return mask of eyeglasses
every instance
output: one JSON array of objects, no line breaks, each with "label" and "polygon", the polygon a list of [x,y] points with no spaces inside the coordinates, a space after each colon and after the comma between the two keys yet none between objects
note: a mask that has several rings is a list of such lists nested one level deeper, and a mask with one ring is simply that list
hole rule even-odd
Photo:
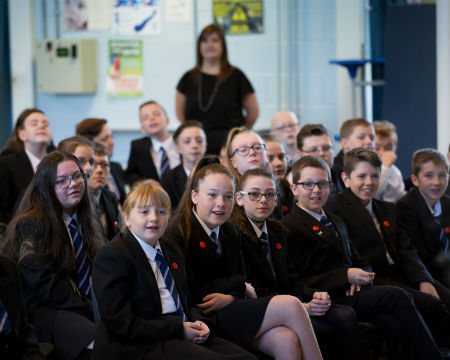
[{"label": "eyeglasses", "polygon": [[230,157],[232,157],[237,153],[241,156],[247,156],[252,148],[255,153],[261,153],[266,149],[266,145],[261,143],[258,143],[251,146],[243,146],[234,150],[231,155]]},{"label": "eyeglasses", "polygon": [[258,201],[263,197],[261,196],[265,196],[266,200],[270,201],[274,201],[277,200],[278,195],[276,191],[270,191],[264,194],[265,193],[257,192],[246,192],[240,191],[240,194],[244,195],[248,195],[249,199],[252,201]]},{"label": "eyeglasses", "polygon": [[333,148],[329,145],[323,145],[325,146],[321,146],[315,147],[309,150],[302,150],[302,152],[307,153],[315,154],[320,152],[321,149],[324,153],[327,152],[328,152]]},{"label": "eyeglasses", "polygon": [[62,177],[56,180],[55,183],[60,189],[66,189],[70,187],[73,180],[73,182],[77,185],[81,183],[86,180],[86,175],[85,173],[77,172],[71,177]]},{"label": "eyeglasses", "polygon": [[290,130],[294,129],[298,127],[298,124],[294,123],[290,123],[292,124],[288,124],[278,127],[274,128],[274,130],[279,131],[284,131],[289,129]]},{"label": "eyeglasses", "polygon": [[304,189],[308,190],[312,190],[314,189],[316,185],[321,189],[329,189],[330,182],[328,181],[321,181],[317,182],[304,182],[296,183],[296,185],[302,185]]},{"label": "eyeglasses", "polygon": [[92,166],[94,163],[94,159],[90,158],[91,159],[87,159],[82,157],[78,157],[78,159],[81,165],[83,166],[88,163]]},{"label": "eyeglasses", "polygon": [[96,169],[98,165],[99,166],[104,170],[108,169],[110,165],[108,162],[100,161],[101,162],[94,161],[93,164],[92,163],[94,169]]}]

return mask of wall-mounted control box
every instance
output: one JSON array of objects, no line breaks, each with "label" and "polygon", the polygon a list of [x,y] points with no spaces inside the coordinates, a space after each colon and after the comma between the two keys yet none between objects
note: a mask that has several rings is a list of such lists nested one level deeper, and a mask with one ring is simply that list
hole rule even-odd
[{"label": "wall-mounted control box", "polygon": [[37,41],[36,52],[38,92],[46,93],[69,94],[95,93],[97,86],[97,65],[96,40],[92,39],[43,39]]}]

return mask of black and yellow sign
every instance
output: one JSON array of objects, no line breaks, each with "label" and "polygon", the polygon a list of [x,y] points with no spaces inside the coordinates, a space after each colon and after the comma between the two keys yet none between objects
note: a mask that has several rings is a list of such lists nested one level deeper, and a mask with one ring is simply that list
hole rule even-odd
[{"label": "black and yellow sign", "polygon": [[263,33],[263,0],[213,0],[213,4],[214,22],[223,28],[224,32],[228,34],[238,34]]}]

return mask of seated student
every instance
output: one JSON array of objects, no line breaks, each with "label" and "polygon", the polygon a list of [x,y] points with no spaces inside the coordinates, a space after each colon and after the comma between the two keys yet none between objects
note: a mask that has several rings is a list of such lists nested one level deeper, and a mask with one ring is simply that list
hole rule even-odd
[{"label": "seated student", "polygon": [[375,121],[374,124],[375,134],[374,149],[382,159],[382,164],[379,188],[374,198],[395,203],[399,198],[405,194],[405,186],[403,181],[403,177],[401,172],[394,164],[397,158],[396,154],[398,143],[398,138],[395,125],[387,121]]},{"label": "seated student", "polygon": [[331,171],[336,181],[337,188],[335,192],[339,193],[346,189],[341,176],[343,169],[343,158],[345,153],[354,148],[359,147],[365,148],[370,150],[374,150],[374,131],[372,125],[363,118],[358,118],[354,119],[349,119],[342,124],[340,130],[340,141],[342,148],[341,150],[334,159],[333,165]]},{"label": "seated student", "polygon": [[93,170],[92,166],[94,162],[93,143],[85,137],[79,136],[74,136],[62,140],[58,145],[57,150],[61,151],[65,151],[75,156],[78,160],[84,172],[88,179],[91,175]]},{"label": "seated student", "polygon": [[296,146],[296,139],[297,135],[301,128],[298,118],[296,114],[290,111],[278,111],[273,117],[271,121],[271,126],[270,133],[273,137],[284,145],[287,155],[287,165],[289,169],[295,161],[299,158]]},{"label": "seated student", "polygon": [[[328,165],[331,169],[333,166],[333,147],[330,135],[328,133],[327,129],[321,124],[307,124],[302,128],[297,136],[297,149],[298,149],[300,158],[308,155],[322,158]],[[339,183],[334,172],[331,172],[333,186],[331,190],[332,194],[336,192],[339,186]],[[339,178],[340,180],[340,173]]]},{"label": "seated student", "polygon": [[8,223],[14,214],[15,207],[18,203],[23,192],[30,183],[39,163],[47,155],[47,147],[51,139],[51,134],[48,120],[43,112],[38,109],[33,108],[31,109],[25,109],[19,116],[16,122],[14,130],[7,143],[0,159],[0,223]]},{"label": "seated student", "polygon": [[450,227],[450,198],[444,192],[448,185],[448,165],[443,155],[434,149],[422,149],[415,152],[412,159],[412,171],[411,180],[415,186],[403,197],[398,202],[400,226],[406,231],[411,240],[417,248],[421,259],[436,280],[437,280],[450,289],[450,260],[449,249]]},{"label": "seated student", "polygon": [[194,120],[188,120],[177,128],[173,136],[173,139],[176,144],[176,148],[182,159],[182,163],[176,167],[166,172],[162,177],[161,184],[170,197],[173,210],[177,206],[180,201],[185,188],[188,177],[195,164],[206,153],[206,136],[201,123]]},{"label": "seated student", "polygon": [[286,153],[282,144],[270,135],[261,136],[265,143],[266,143],[269,167],[276,180],[278,196],[278,203],[271,216],[275,219],[280,220],[288,213],[293,204],[293,198],[289,183],[286,179],[287,168]]},{"label": "seated student", "polygon": [[426,325],[423,321],[408,293],[401,288],[390,286],[371,286],[375,276],[368,263],[364,261],[350,243],[345,223],[338,216],[322,210],[330,192],[331,178],[328,165],[320,158],[305,156],[293,164],[293,183],[291,189],[299,202],[282,221],[288,228],[291,234],[288,240],[288,269],[295,282],[300,282],[312,288],[328,292],[335,303],[354,307],[359,321],[370,321],[383,330],[387,347],[389,358],[408,359],[411,343],[415,351],[415,356],[420,359],[441,359],[442,357]]},{"label": "seated student", "polygon": [[114,142],[111,129],[108,127],[106,119],[94,118],[87,118],[76,125],[76,135],[84,136],[93,142],[96,142],[104,145],[107,151],[107,156],[110,161],[109,166],[110,171],[107,180],[107,187],[116,195],[120,202],[122,204],[125,199],[126,194],[124,186],[124,172],[120,163],[111,161],[114,151]]},{"label": "seated student", "polygon": [[343,192],[329,199],[325,208],[329,211],[338,215],[344,220],[352,244],[363,258],[369,263],[377,275],[374,285],[393,285],[401,287],[411,293],[418,308],[440,346],[449,346],[450,334],[450,316],[449,312],[450,296],[448,289],[434,280],[417,254],[417,250],[412,244],[405,231],[400,228],[398,222],[398,210],[394,204],[380,200],[374,198],[378,188],[382,163],[380,157],[373,151],[356,147],[344,155],[344,167],[343,178],[346,188]]},{"label": "seated student", "polygon": [[256,298],[253,287],[245,282],[242,272],[240,252],[240,234],[236,227],[228,221],[234,204],[234,177],[230,171],[221,165],[218,158],[214,156],[201,159],[193,170],[176,215],[169,228],[167,238],[180,244],[184,250],[188,283],[192,299],[216,325],[221,336],[247,347],[261,351],[277,359],[322,359],[306,309],[296,297],[282,295]]},{"label": "seated student", "polygon": [[317,292],[302,286],[292,289],[289,283],[287,264],[287,252],[286,248],[287,232],[284,226],[279,222],[269,218],[277,203],[277,196],[275,180],[272,174],[264,169],[250,169],[244,173],[239,182],[236,194],[236,201],[238,205],[238,211],[233,212],[232,221],[239,229],[242,235],[242,251],[245,268],[246,280],[253,286],[258,297],[272,295],[277,293],[294,295],[304,302],[303,304],[310,316],[313,327],[317,336],[323,336],[323,340],[334,339],[339,348],[333,348],[333,352],[329,351],[334,359],[362,359],[362,348],[359,330],[353,309],[346,306],[332,304],[327,292]]},{"label": "seated student", "polygon": [[148,101],[140,105],[139,112],[142,133],[146,134],[145,137],[132,141],[128,164],[125,174],[126,181],[131,185],[139,180],[149,178],[159,181],[164,173],[174,168],[179,165],[181,161],[172,137],[167,129],[169,123],[169,119],[163,107],[154,101]]},{"label": "seated student", "polygon": [[94,156],[93,171],[88,180],[88,186],[90,197],[96,211],[96,214],[103,230],[103,234],[107,240],[111,240],[120,230],[122,223],[121,215],[119,209],[119,203],[116,195],[105,186],[109,173],[109,162],[105,147],[99,143],[94,143]]},{"label": "seated student", "polygon": [[237,180],[246,171],[249,169],[260,168],[269,168],[268,164],[267,147],[260,135],[255,132],[250,130],[245,127],[241,127],[237,128],[233,128],[228,135],[226,147],[226,156],[227,166],[232,172]]},{"label": "seated student", "polygon": [[44,359],[31,328],[27,323],[25,310],[21,301],[20,286],[20,282],[17,270],[16,265],[12,260],[0,254],[0,350],[0,359],[6,359],[17,360],[21,359],[26,360],[37,360]]},{"label": "seated student", "polygon": [[102,245],[103,239],[91,212],[91,206],[86,189],[86,177],[77,158],[66,152],[54,151],[41,161],[35,174],[21,201],[17,211],[9,226],[4,242],[4,252],[18,261],[18,267],[22,284],[21,291],[29,321],[33,326],[39,341],[51,343],[63,354],[65,359],[88,359],[90,355],[89,347],[94,337],[94,329],[89,280],[91,272],[91,263],[98,247]]},{"label": "seated student", "polygon": [[210,337],[210,330],[199,309],[189,305],[182,250],[174,243],[159,241],[166,229],[170,214],[170,199],[161,187],[148,179],[136,184],[128,195],[124,204],[124,213],[126,228],[98,253],[94,261],[93,278],[93,285],[102,319],[98,325],[93,354],[93,359],[151,359],[155,358],[180,359],[252,359],[253,356],[237,346],[222,339]]}]

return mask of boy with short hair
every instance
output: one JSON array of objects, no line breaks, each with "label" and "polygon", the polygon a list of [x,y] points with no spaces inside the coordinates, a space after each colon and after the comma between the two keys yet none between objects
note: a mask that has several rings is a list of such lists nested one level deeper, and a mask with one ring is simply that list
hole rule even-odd
[{"label": "boy with short hair", "polygon": [[271,127],[270,134],[284,145],[287,155],[287,165],[289,169],[292,166],[293,162],[299,158],[296,147],[296,137],[301,128],[298,117],[294,112],[290,111],[278,111],[273,117],[271,121]]},{"label": "boy with short hair", "polygon": [[176,146],[167,128],[170,121],[163,107],[155,101],[148,101],[140,105],[139,110],[139,115],[141,126],[141,132],[148,135],[140,139],[134,140],[131,144],[131,149],[128,162],[128,166],[125,175],[127,182],[131,185],[138,181],[146,178],[150,178],[159,181],[164,173],[169,170],[174,168],[180,164],[180,157],[176,149]]},{"label": "boy with short hair", "polygon": [[340,130],[340,141],[342,148],[341,150],[334,159],[334,163],[331,170],[338,184],[337,188],[337,192],[341,192],[345,187],[341,177],[341,174],[343,170],[343,162],[344,154],[354,148],[360,147],[372,150],[374,147],[374,131],[372,126],[368,121],[363,118],[357,118],[353,119],[349,119],[342,124]]},{"label": "boy with short hair", "polygon": [[374,121],[375,137],[375,150],[382,160],[382,163],[379,188],[375,196],[378,199],[391,202],[397,202],[399,198],[405,194],[405,187],[401,171],[394,164],[397,158],[396,154],[398,143],[398,138],[395,125],[385,120],[383,121]]},{"label": "boy with short hair", "polygon": [[185,189],[186,184],[191,171],[199,159],[202,158],[206,151],[207,145],[207,141],[203,126],[199,121],[193,120],[189,120],[179,126],[174,133],[173,138],[178,152],[182,160],[181,164],[162,175],[161,184],[168,194],[170,198],[173,211],[180,201]]},{"label": "boy with short hair", "polygon": [[383,329],[390,358],[408,358],[409,344],[413,346],[418,357],[423,359],[431,357],[438,359],[442,357],[426,326],[407,292],[397,287],[387,286],[371,286],[375,276],[368,263],[364,261],[350,243],[346,226],[339,216],[323,210],[324,205],[328,198],[330,191],[331,176],[328,165],[321,159],[306,155],[293,165],[293,183],[291,188],[298,201],[289,214],[281,221],[290,229],[291,236],[288,241],[288,263],[290,274],[294,283],[302,282],[311,288],[329,292],[334,303],[352,306],[360,320],[370,321]]},{"label": "boy with short hair", "polygon": [[412,294],[416,305],[441,346],[449,346],[450,326],[449,309],[444,305],[450,303],[450,293],[443,285],[435,281],[418,256],[416,248],[412,244],[405,231],[401,229],[398,223],[398,210],[394,204],[374,198],[379,186],[379,178],[381,170],[382,162],[378,154],[371,150],[360,148],[356,148],[351,150],[344,155],[344,171],[342,175],[346,188],[341,194],[337,194],[327,202],[326,209],[340,216],[345,222],[352,244],[363,258],[369,263],[377,274],[375,284],[399,286]]},{"label": "boy with short hair", "polygon": [[408,233],[409,237],[418,249],[419,255],[422,260],[436,280],[450,288],[449,274],[450,270],[449,249],[450,227],[450,198],[445,193],[448,182],[448,165],[444,156],[434,149],[422,149],[415,152],[412,159],[412,172],[411,179],[415,187],[398,201],[400,226]]}]

